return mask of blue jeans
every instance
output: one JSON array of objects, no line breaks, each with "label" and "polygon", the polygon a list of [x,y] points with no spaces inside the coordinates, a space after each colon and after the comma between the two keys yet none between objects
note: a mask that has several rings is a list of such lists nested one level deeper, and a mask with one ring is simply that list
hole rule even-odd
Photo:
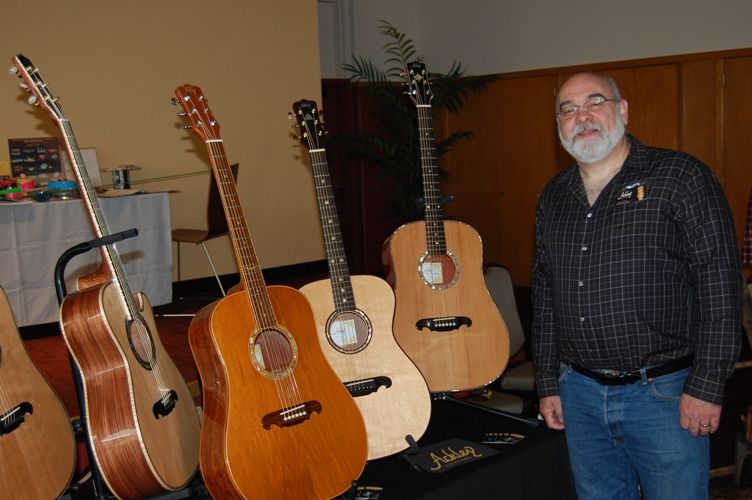
[{"label": "blue jeans", "polygon": [[650,380],[643,375],[642,381],[622,386],[606,386],[573,370],[569,365],[562,364],[559,383],[566,438],[579,500],[603,500],[608,499],[629,500],[642,498],[648,500],[693,499],[708,499],[709,461],[709,440],[708,436],[694,437],[679,425],[679,401],[689,368]]}]

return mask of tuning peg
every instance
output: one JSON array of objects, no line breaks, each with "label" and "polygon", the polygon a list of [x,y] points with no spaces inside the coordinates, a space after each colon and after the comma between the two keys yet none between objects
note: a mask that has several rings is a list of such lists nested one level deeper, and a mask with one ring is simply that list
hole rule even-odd
[{"label": "tuning peg", "polygon": [[184,111],[180,111],[177,115],[179,117],[184,117],[188,116],[188,113]]},{"label": "tuning peg", "polygon": [[29,85],[24,82],[19,82],[18,86],[22,89],[27,90],[29,89]]},{"label": "tuning peg", "polygon": [[15,66],[11,66],[8,71],[10,75],[18,75],[19,71],[18,70]]},{"label": "tuning peg", "polygon": [[32,94],[28,96],[26,101],[27,101],[28,104],[32,105],[36,104],[37,98],[37,96],[33,94]]},{"label": "tuning peg", "polygon": [[292,120],[294,118],[294,114],[292,112],[288,112],[288,115],[287,116],[289,120]]},{"label": "tuning peg", "polygon": [[188,124],[185,124],[181,127],[184,129],[191,129],[192,127],[192,126]]},{"label": "tuning peg", "polygon": [[178,104],[178,100],[174,97],[172,97],[170,103],[174,106]]}]

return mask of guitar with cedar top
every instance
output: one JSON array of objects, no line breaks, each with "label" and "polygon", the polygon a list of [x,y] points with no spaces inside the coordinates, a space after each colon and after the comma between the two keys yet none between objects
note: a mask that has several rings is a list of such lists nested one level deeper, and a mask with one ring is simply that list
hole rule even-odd
[{"label": "guitar with cedar top", "polygon": [[62,402],[29,355],[19,333],[5,291],[0,287],[0,455],[2,462],[0,469],[0,498],[19,498],[49,499],[59,497],[70,482],[75,467],[76,445],[68,415]]},{"label": "guitar with cedar top", "polygon": [[[100,248],[101,264],[95,272],[78,280],[78,291],[67,295],[61,304],[60,321],[65,341],[82,378],[89,438],[101,476],[111,492],[120,498],[144,498],[168,491],[177,491],[185,487],[197,472],[200,429],[198,414],[187,384],[160,341],[151,307],[145,295],[131,293],[120,257],[113,243]],[[16,72],[31,92],[30,102],[43,107],[59,128],[77,180],[81,197],[90,218],[95,236],[100,238],[111,234],[85,165],[70,123],[36,67],[25,56],[19,55],[12,59]]]},{"label": "guitar with cedar top", "polygon": [[431,415],[431,398],[426,384],[420,372],[395,341],[391,324],[394,312],[394,295],[387,282],[375,276],[350,276],[324,147],[324,130],[314,101],[301,100],[293,104],[293,113],[300,129],[300,139],[310,154],[330,275],[330,279],[312,282],[300,288],[311,304],[317,324],[319,343],[328,361],[354,398],[364,418],[368,437],[369,460],[384,457],[407,449],[410,444],[405,438],[410,435],[416,442],[426,430]]},{"label": "guitar with cedar top", "polygon": [[362,472],[367,456],[366,432],[362,416],[352,398],[323,356],[316,333],[316,324],[310,305],[302,293],[287,286],[266,286],[245,219],[234,179],[219,133],[220,129],[200,88],[192,85],[182,85],[175,93],[193,132],[205,143],[224,209],[242,283],[237,291],[202,309],[190,323],[188,339],[202,379],[205,416],[201,436],[201,469],[206,485],[214,498],[278,499],[283,498],[332,498],[346,491]]},{"label": "guitar with cedar top", "polygon": [[382,257],[388,281],[395,290],[396,307],[393,329],[396,340],[422,372],[432,393],[439,393],[475,389],[493,382],[504,370],[509,358],[509,335],[505,324],[485,285],[482,272],[483,256],[480,235],[470,226],[461,222],[444,220],[443,215],[430,102],[432,95],[424,64],[416,62],[408,66],[408,94],[416,105],[417,112],[425,211],[425,221],[412,222],[398,228],[384,243]]}]

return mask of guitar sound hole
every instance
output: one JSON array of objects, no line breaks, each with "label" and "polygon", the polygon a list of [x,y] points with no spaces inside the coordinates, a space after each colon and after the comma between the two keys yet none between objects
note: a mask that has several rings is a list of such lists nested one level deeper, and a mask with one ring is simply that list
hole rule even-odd
[{"label": "guitar sound hole", "polygon": [[292,342],[292,338],[285,332],[275,329],[270,329],[259,332],[256,336],[251,339],[249,348],[252,360],[257,370],[266,376],[273,379],[279,379],[288,375],[293,370],[297,355],[297,350],[295,346]]},{"label": "guitar sound hole", "polygon": [[459,276],[459,268],[451,251],[444,254],[434,255],[424,254],[420,261],[418,270],[421,277],[426,285],[434,289],[445,289],[451,287],[457,280]]},{"label": "guitar sound hole", "polygon": [[337,350],[346,354],[359,352],[365,348],[370,341],[372,334],[372,327],[367,317],[360,310],[348,311],[341,313],[335,313],[330,319],[327,326],[327,336],[330,344]]},{"label": "guitar sound hole", "polygon": [[148,327],[140,317],[129,321],[126,327],[128,332],[128,338],[131,349],[140,365],[145,369],[150,370],[154,364],[155,356],[155,348],[152,336]]}]

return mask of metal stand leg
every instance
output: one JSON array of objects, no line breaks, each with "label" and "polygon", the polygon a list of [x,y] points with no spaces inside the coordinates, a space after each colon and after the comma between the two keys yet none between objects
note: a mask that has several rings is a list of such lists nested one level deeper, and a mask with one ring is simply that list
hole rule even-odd
[{"label": "metal stand leg", "polygon": [[216,279],[218,283],[223,296],[226,296],[226,294],[220,279],[214,265],[209,253],[206,247],[205,242],[201,242],[201,245],[204,251],[209,262]]}]

